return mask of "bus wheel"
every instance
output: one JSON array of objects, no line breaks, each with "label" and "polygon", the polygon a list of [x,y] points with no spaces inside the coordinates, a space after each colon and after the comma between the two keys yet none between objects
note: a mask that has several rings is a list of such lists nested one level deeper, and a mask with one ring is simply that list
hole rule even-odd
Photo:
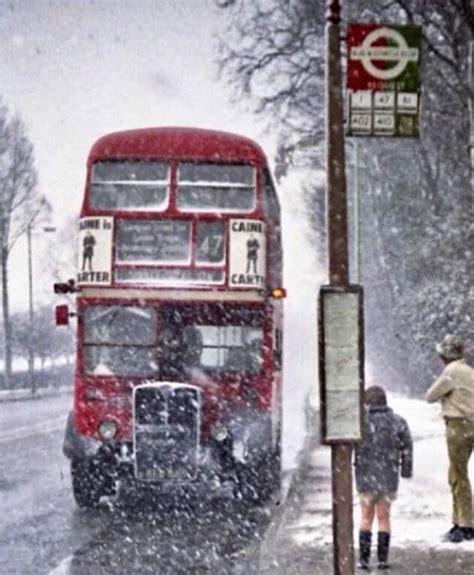
[{"label": "bus wheel", "polygon": [[266,503],[276,495],[279,500],[279,493],[281,485],[281,465],[280,454],[279,453],[274,453],[263,462],[259,469],[258,483],[259,491],[259,502]]},{"label": "bus wheel", "polygon": [[261,460],[258,465],[249,466],[245,466],[239,474],[239,495],[242,500],[248,503],[259,505],[268,503],[274,495],[278,493],[280,488],[280,459],[275,453]]},{"label": "bus wheel", "polygon": [[72,486],[74,498],[77,504],[81,508],[87,508],[96,507],[99,503],[102,492],[100,478],[91,463],[75,460],[71,460],[71,472]]}]

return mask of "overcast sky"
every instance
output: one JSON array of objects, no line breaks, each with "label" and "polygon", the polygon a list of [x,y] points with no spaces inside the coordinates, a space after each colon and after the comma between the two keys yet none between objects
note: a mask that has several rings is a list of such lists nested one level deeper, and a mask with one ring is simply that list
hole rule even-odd
[{"label": "overcast sky", "polygon": [[[34,146],[41,190],[53,205],[55,226],[61,227],[67,215],[77,215],[81,204],[84,182],[86,157],[93,142],[107,132],[139,127],[175,125],[207,127],[235,132],[255,138],[272,155],[274,135],[262,135],[262,128],[251,114],[232,105],[225,85],[218,81],[215,62],[216,35],[223,26],[223,15],[209,0],[0,0],[1,93],[9,107],[22,117]],[[15,248],[11,262],[12,303],[14,307],[24,307],[27,294],[25,241]],[[35,241],[35,265],[40,268],[38,260],[46,248],[46,243],[37,231]],[[35,285],[35,295],[41,297],[41,287]]]},{"label": "overcast sky", "polygon": [[[41,192],[47,196],[53,207],[53,223],[60,229],[67,217],[78,216],[82,199],[87,154],[94,141],[107,132],[148,126],[185,125],[220,129],[248,136],[259,142],[272,160],[277,133],[263,134],[263,127],[252,114],[229,103],[229,91],[216,78],[215,52],[216,44],[215,34],[223,29],[223,14],[215,9],[212,0],[0,0],[0,44],[2,51],[0,62],[0,91],[9,107],[19,113],[26,124],[35,149]],[[297,209],[301,187],[297,174],[284,186],[279,187],[283,216],[285,286],[289,293],[285,304],[287,340],[285,348],[289,357],[302,355],[307,361],[287,362],[294,381],[314,381],[315,307],[318,278],[313,250],[306,244],[304,221]],[[44,301],[60,303],[52,294],[52,277],[47,274],[48,254],[63,248],[51,242],[38,229],[33,248],[35,307]],[[28,282],[26,248],[24,238],[14,249],[10,263],[11,304],[14,311],[26,310],[28,305]],[[68,270],[63,280],[75,276],[75,270]]]},{"label": "overcast sky", "polygon": [[17,111],[25,121],[35,147],[42,192],[46,194],[59,214],[66,212],[76,213],[80,206],[86,156],[93,142],[106,132],[143,126],[188,125],[225,129],[242,133],[262,140],[254,119],[231,106],[225,86],[216,80],[215,55],[215,33],[219,30],[221,13],[215,9],[211,0],[21,0],[0,0],[0,44],[2,48],[1,90],[9,106]]}]

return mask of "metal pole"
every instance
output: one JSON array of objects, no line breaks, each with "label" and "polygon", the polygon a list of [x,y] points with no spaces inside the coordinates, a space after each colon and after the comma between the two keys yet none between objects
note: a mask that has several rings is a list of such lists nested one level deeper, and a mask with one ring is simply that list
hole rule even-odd
[{"label": "metal pole", "polygon": [[27,236],[28,258],[28,271],[29,293],[29,312],[30,330],[28,346],[28,368],[30,383],[30,387],[33,395],[36,391],[36,385],[34,369],[34,347],[32,338],[34,334],[34,318],[33,295],[33,279],[32,256],[32,223],[30,222],[27,226]]},{"label": "metal pole", "polygon": [[326,149],[328,234],[329,264],[329,279],[331,285],[347,285],[348,281],[347,215],[344,146],[343,123],[343,112],[339,36],[340,6],[338,0],[328,0],[328,10],[326,30],[326,53],[327,57],[326,72]]},{"label": "metal pole", "polygon": [[[341,8],[338,0],[327,0],[326,51],[326,174],[328,249],[329,283],[333,286],[343,286],[349,283],[348,263],[347,217],[345,167],[343,123],[343,111],[339,25]],[[348,444],[332,445],[332,477],[334,568],[334,575],[354,575],[354,567],[352,496],[352,446]]]}]

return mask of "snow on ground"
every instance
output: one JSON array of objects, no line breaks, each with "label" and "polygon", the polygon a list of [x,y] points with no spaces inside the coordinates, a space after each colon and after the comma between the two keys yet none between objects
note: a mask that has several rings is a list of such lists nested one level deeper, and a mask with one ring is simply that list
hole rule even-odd
[{"label": "snow on ground", "polygon": [[[474,552],[474,542],[465,542],[454,545],[442,542],[442,536],[451,526],[451,493],[447,482],[448,460],[444,434],[444,423],[440,415],[440,408],[438,404],[431,405],[420,399],[415,399],[389,394],[388,401],[393,410],[406,419],[411,429],[414,441],[414,476],[411,480],[400,479],[398,497],[392,508],[392,545],[397,547],[414,546],[430,549],[439,548]],[[297,523],[292,526],[293,537],[298,545],[332,545],[332,511],[330,477],[331,472],[330,451],[328,447],[319,446],[312,454],[312,477],[314,484],[302,504],[303,508]],[[354,540],[357,541],[360,513],[358,498],[354,487]],[[471,483],[474,483],[474,458],[472,456],[469,467]]]},{"label": "snow on ground", "polygon": [[[441,417],[439,404],[428,404],[423,401],[394,396],[390,399],[394,410],[406,419],[412,431],[414,442],[414,476],[412,480],[401,480],[398,499],[393,508],[394,545],[409,543],[434,547],[447,544],[441,542],[440,535],[446,532],[452,525],[451,517],[452,501],[451,494],[447,479],[448,471],[448,460],[444,422]],[[474,483],[474,458],[470,458],[469,477]],[[463,547],[474,552],[474,543],[465,542],[455,547]]]}]

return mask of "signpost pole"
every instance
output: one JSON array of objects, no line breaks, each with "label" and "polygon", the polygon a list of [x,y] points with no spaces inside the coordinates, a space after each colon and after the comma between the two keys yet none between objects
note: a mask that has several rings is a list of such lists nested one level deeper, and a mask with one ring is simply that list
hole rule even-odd
[{"label": "signpost pole", "polygon": [[[341,7],[339,0],[327,0],[326,49],[326,133],[327,223],[329,282],[331,286],[346,286],[348,282],[348,255],[346,189],[343,122],[343,107],[339,28]],[[352,447],[350,443],[331,445],[332,454],[333,539],[334,545],[334,575],[353,575],[354,569],[352,498]]]}]

